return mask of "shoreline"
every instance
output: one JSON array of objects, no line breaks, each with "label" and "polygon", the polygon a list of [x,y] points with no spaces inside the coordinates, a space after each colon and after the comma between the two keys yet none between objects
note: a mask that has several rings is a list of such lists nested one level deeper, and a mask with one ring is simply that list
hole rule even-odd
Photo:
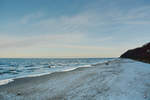
[{"label": "shoreline", "polygon": [[[14,78],[11,78],[0,80],[0,86],[3,85],[9,84],[10,83],[18,79],[27,78],[28,78],[32,77],[30,78],[34,77],[38,77],[48,75],[55,73],[62,72],[72,71],[78,69],[78,68],[82,68],[83,66],[83,68],[92,67],[98,65],[109,63],[111,61],[103,61],[105,62],[97,63],[98,64],[85,65],[72,68],[60,71],[53,72],[43,73],[36,74],[23,76]],[[116,58],[115,60],[117,60]],[[113,59],[112,61],[114,61]]]},{"label": "shoreline", "polygon": [[[100,64],[90,67],[81,67],[74,70],[69,71],[65,72],[57,72],[46,75],[35,77],[28,77],[24,78],[16,79],[12,82],[5,85],[0,86],[0,99],[5,100],[65,100],[72,100],[77,99],[81,100],[94,99],[98,100],[101,98],[102,100],[106,99],[111,100],[122,100],[121,98],[125,98],[124,100],[130,100],[133,98],[132,100],[140,100],[144,100],[144,96],[143,91],[146,89],[150,89],[141,84],[144,84],[138,81],[141,80],[148,80],[147,83],[149,84],[149,76],[150,69],[148,69],[146,64],[129,60],[129,61],[124,60],[120,60],[112,61],[107,64]],[[137,73],[142,73],[144,72],[146,76],[144,78],[138,75]],[[140,65],[142,65],[144,64],[146,66],[142,72]],[[136,82],[132,82],[134,78],[136,78]],[[135,87],[137,82],[139,87]],[[134,94],[137,97],[134,99],[133,97]],[[129,83],[132,86],[128,87]],[[131,94],[126,94],[126,92],[128,92]],[[113,99],[108,99],[111,97]],[[116,95],[119,93],[119,96]],[[143,88],[142,90],[140,89]]]}]

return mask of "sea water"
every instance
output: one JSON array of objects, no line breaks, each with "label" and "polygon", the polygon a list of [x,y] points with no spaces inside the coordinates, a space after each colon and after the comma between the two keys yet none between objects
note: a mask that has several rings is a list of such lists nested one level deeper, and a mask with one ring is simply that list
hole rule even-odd
[{"label": "sea water", "polygon": [[0,61],[0,85],[6,84],[7,83],[13,81],[13,79],[17,78],[28,77],[32,77],[39,76],[52,73],[55,72],[67,71],[75,69],[79,67],[91,67],[91,65],[99,63],[101,63],[115,59],[116,58],[25,58],[1,58]]}]

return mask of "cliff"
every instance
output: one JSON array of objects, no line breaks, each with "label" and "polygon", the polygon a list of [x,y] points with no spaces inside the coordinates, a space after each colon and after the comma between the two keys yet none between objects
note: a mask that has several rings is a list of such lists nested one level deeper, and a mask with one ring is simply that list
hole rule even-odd
[{"label": "cliff", "polygon": [[140,61],[148,63],[150,63],[150,43],[148,43],[146,44],[141,47],[140,47],[133,49],[129,50],[120,56],[120,58],[127,58]]}]

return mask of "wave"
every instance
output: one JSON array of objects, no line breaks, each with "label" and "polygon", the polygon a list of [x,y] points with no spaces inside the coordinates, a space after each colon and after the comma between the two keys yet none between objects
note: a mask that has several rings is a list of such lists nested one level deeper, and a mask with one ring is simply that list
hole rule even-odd
[{"label": "wave", "polygon": [[[74,70],[78,68],[85,67],[91,67],[99,65],[108,63],[109,62],[111,61],[109,60],[108,61],[100,62],[95,64],[91,64],[78,66],[79,67],[68,68],[61,70],[53,72],[42,73],[30,75],[21,76],[16,78],[8,79],[0,80],[0,85],[5,85],[11,82],[12,82],[16,79],[24,78],[29,77],[37,77],[50,74],[57,72],[66,72]],[[51,67],[54,68],[55,68],[55,66]],[[114,60],[110,60],[112,61]]]},{"label": "wave", "polygon": [[13,79],[7,79],[3,80],[0,80],[0,85],[4,85],[14,81]]}]

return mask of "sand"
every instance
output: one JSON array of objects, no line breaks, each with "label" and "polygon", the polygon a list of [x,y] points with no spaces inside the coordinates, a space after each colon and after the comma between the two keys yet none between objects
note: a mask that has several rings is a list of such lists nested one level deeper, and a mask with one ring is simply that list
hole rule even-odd
[{"label": "sand", "polygon": [[16,79],[12,82],[5,85],[0,86],[0,100],[150,100],[150,65],[148,64],[138,62],[130,60],[119,59],[117,60],[102,64],[97,64],[90,67],[77,68],[77,69],[71,71],[61,72],[57,72],[50,74],[42,76],[35,77],[31,77]]}]

